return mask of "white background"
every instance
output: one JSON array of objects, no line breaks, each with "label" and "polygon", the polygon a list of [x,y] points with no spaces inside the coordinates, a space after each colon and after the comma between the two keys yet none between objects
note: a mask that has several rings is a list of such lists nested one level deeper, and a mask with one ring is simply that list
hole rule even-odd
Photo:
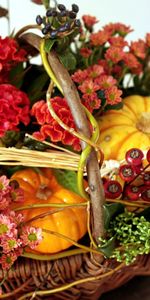
[{"label": "white background", "polygon": [[[129,34],[128,40],[135,40],[140,38],[144,38],[145,34],[150,31],[150,0],[88,0],[60,0],[59,4],[60,3],[66,4],[67,8],[71,8],[71,4],[74,3],[78,4],[80,7],[80,12],[79,16],[85,14],[89,14],[97,17],[100,21],[97,26],[99,28],[104,25],[110,22],[120,22],[131,26],[134,30],[134,32]],[[8,3],[10,7],[10,30],[16,29],[16,31],[21,27],[27,24],[31,24],[35,23],[35,19],[37,14],[44,15],[44,10],[41,5],[37,5],[33,3],[29,0],[0,0],[0,6],[7,7]],[[0,18],[0,35],[4,37],[8,33],[8,29],[7,22],[4,18]]]}]

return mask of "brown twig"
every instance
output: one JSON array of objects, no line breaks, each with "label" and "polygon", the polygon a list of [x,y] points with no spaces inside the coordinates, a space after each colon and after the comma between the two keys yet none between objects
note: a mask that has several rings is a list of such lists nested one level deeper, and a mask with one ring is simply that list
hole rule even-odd
[{"label": "brown twig", "polygon": [[[64,94],[73,116],[77,130],[77,131],[81,133],[90,139],[91,134],[88,121],[85,113],[82,107],[79,95],[75,86],[67,70],[59,60],[57,54],[52,50],[48,55],[48,59],[49,63],[61,86],[63,90]],[[97,159],[97,154],[93,148],[87,161],[87,169],[88,179],[90,190],[91,205],[92,209],[93,225],[93,236],[98,243],[98,236],[104,237],[104,220],[103,205],[105,200],[104,195],[103,187],[100,175],[99,165]],[[22,34],[21,38],[39,50],[41,38],[35,34],[31,33],[27,33],[23,35]],[[82,150],[86,147],[86,143],[81,141]]]}]

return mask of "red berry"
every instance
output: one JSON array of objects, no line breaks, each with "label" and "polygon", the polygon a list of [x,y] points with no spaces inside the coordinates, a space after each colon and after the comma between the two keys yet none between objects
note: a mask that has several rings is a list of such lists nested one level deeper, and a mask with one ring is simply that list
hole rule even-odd
[{"label": "red berry", "polygon": [[132,185],[127,185],[125,189],[125,196],[126,196],[131,200],[135,201],[139,199],[141,194],[141,190],[140,187]]},{"label": "red berry", "polygon": [[122,179],[127,182],[133,180],[136,174],[134,169],[133,166],[126,164],[121,166],[120,166],[119,170],[119,174]]},{"label": "red berry", "polygon": [[143,152],[139,149],[137,148],[133,148],[131,149],[126,152],[126,157],[125,155],[126,161],[130,164],[131,164],[135,166],[141,165],[142,160],[144,156]]},{"label": "red berry", "polygon": [[145,186],[141,194],[141,198],[146,201],[150,201],[150,186],[145,187],[147,186]]},{"label": "red berry", "polygon": [[150,148],[147,152],[147,153],[146,157],[148,162],[150,163]]},{"label": "red berry", "polygon": [[150,187],[150,171],[145,171],[144,175],[143,176],[144,183],[145,185],[149,185]]},{"label": "red berry", "polygon": [[113,199],[117,198],[121,195],[122,191],[122,188],[119,182],[115,180],[108,180],[108,181],[104,183],[104,189],[106,198]]},{"label": "red berry", "polygon": [[141,174],[143,170],[143,165],[141,164],[139,165],[133,165],[134,170],[137,175]]}]

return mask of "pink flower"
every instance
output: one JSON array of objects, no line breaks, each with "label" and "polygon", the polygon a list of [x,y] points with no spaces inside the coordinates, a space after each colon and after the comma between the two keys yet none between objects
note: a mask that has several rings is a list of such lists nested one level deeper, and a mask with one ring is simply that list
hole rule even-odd
[{"label": "pink flower", "polygon": [[150,33],[147,33],[146,36],[146,44],[149,48],[150,46]]},{"label": "pink flower", "polygon": [[124,55],[124,53],[121,48],[112,46],[109,48],[108,48],[105,54],[105,58],[108,60],[109,60],[114,63],[117,63],[123,59]]},{"label": "pink flower", "polygon": [[83,70],[80,70],[80,69],[76,71],[72,76],[73,81],[80,84],[86,79],[88,78],[88,73],[87,69]]},{"label": "pink flower", "polygon": [[121,36],[113,36],[108,39],[110,40],[108,40],[111,46],[123,48],[126,46],[128,46],[128,42],[124,40],[125,39]]},{"label": "pink flower", "polygon": [[84,94],[82,97],[82,103],[86,106],[88,110],[92,113],[94,109],[99,109],[101,105],[101,100],[100,100],[95,92],[91,93],[93,94]]},{"label": "pink flower", "polygon": [[2,239],[1,244],[2,249],[3,247],[3,253],[8,253],[13,250],[16,249],[22,245],[21,240],[14,237],[10,237],[12,238],[6,236],[6,237]]},{"label": "pink flower", "polygon": [[131,54],[132,52],[135,56],[139,58],[144,59],[146,55],[146,51],[147,49],[146,44],[143,40],[139,39],[139,40],[135,42],[131,42],[130,48]]},{"label": "pink flower", "polygon": [[92,50],[86,47],[82,47],[80,50],[80,53],[82,57],[87,58],[92,54]]},{"label": "pink flower", "polygon": [[121,97],[120,96],[122,95],[122,91],[117,88],[116,86],[113,86],[105,90],[105,95],[107,103],[108,104],[113,105],[118,103],[122,101]]},{"label": "pink flower", "polygon": [[92,28],[98,21],[95,16],[85,15],[84,16],[83,14],[82,19],[86,28],[91,29],[92,29]]},{"label": "pink flower", "polygon": [[0,216],[0,238],[3,238],[4,235],[6,235],[10,237],[14,236],[14,233],[16,233],[16,224],[10,219],[9,215],[7,215],[3,213],[1,213]]},{"label": "pink flower", "polygon": [[5,270],[9,270],[13,264],[16,259],[17,259],[17,255],[15,251],[11,251],[13,252],[10,252],[6,254],[2,254],[1,258],[0,259],[0,264],[2,265],[2,269]]},{"label": "pink flower", "polygon": [[5,194],[9,192],[10,191],[9,180],[5,175],[2,175],[0,178],[0,196]]},{"label": "pink flower", "polygon": [[99,90],[99,87],[97,83],[96,83],[91,79],[87,79],[79,86],[79,90],[83,92],[81,93],[89,94],[89,95],[98,90]]},{"label": "pink flower", "polygon": [[131,69],[135,71],[136,73],[136,70],[140,70],[141,69],[141,65],[135,56],[136,55],[134,55],[131,53],[124,53],[123,61],[124,60],[126,66]]},{"label": "pink flower", "polygon": [[24,246],[28,246],[32,249],[33,249],[37,246],[38,246],[43,237],[42,236],[42,230],[41,228],[37,228],[26,226],[24,228],[23,226],[23,231],[20,237],[20,239],[21,239]]},{"label": "pink flower", "polygon": [[24,200],[24,190],[21,188],[14,188],[16,189],[12,189],[10,193],[12,203],[13,202],[23,202]]},{"label": "pink flower", "polygon": [[0,177],[0,210],[6,210],[4,209],[8,208],[9,205],[11,201],[10,196],[10,189],[11,189],[9,185],[9,181],[5,175],[4,175]]},{"label": "pink flower", "polygon": [[115,80],[112,76],[104,75],[103,75],[99,76],[99,77],[95,79],[96,83],[99,85],[99,89],[105,90],[106,89],[116,84],[117,84],[116,78]]},{"label": "pink flower", "polygon": [[101,30],[96,33],[92,33],[90,36],[90,41],[92,46],[100,46],[104,44],[108,41],[109,35],[108,33],[103,30]]},{"label": "pink flower", "polygon": [[91,66],[86,69],[88,74],[89,79],[90,78],[94,78],[93,79],[98,77],[99,76],[104,73],[104,68],[98,64],[95,64]]}]

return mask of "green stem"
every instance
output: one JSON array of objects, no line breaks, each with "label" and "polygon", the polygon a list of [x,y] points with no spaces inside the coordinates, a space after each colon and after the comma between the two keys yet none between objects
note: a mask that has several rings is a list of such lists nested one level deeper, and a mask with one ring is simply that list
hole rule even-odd
[{"label": "green stem", "polygon": [[[89,197],[87,197],[87,193],[85,191],[83,181],[83,174],[86,163],[87,158],[89,155],[91,151],[91,146],[89,145],[87,145],[80,155],[80,159],[78,165],[77,181],[78,187],[79,192],[82,197],[86,199],[89,199]],[[96,143],[99,137],[99,128],[97,122],[91,113],[85,108],[84,107],[87,116],[91,123],[93,127],[93,133],[91,139],[94,143]]]},{"label": "green stem", "polygon": [[89,250],[83,249],[75,249],[71,250],[65,251],[55,254],[45,255],[46,254],[31,253],[25,252],[20,256],[24,257],[37,260],[46,261],[53,261],[51,260],[59,259],[67,257],[74,255],[76,255],[89,252]]},{"label": "green stem", "polygon": [[49,203],[33,204],[24,206],[13,209],[13,210],[17,212],[20,211],[28,209],[39,208],[53,207],[64,208],[78,207],[87,206],[87,202],[82,202],[84,203],[75,203],[69,204],[65,203],[61,204],[63,203]]},{"label": "green stem", "polygon": [[54,82],[61,93],[62,95],[63,93],[63,92],[62,88],[59,83],[56,77],[55,76],[55,75],[50,67],[47,59],[47,55],[44,48],[45,46],[45,40],[43,39],[40,45],[40,52],[42,60],[43,65],[47,73],[53,82]]}]

